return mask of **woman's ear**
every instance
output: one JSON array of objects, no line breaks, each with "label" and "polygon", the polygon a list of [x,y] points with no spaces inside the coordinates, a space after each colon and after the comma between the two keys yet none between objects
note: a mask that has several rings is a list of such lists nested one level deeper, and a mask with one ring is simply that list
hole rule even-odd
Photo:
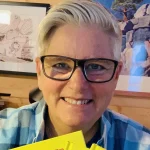
[{"label": "woman's ear", "polygon": [[42,84],[40,83],[42,83],[41,79],[42,80],[41,74],[42,70],[42,66],[41,61],[39,57],[38,56],[35,60],[36,64],[36,70],[37,74],[38,86],[41,91]]},{"label": "woman's ear", "polygon": [[36,68],[37,76],[40,76],[41,72],[41,62],[39,57],[38,56],[35,60],[36,64]]},{"label": "woman's ear", "polygon": [[121,60],[118,64],[115,75],[115,79],[118,80],[119,78],[119,76],[121,72],[123,66],[123,62]]}]

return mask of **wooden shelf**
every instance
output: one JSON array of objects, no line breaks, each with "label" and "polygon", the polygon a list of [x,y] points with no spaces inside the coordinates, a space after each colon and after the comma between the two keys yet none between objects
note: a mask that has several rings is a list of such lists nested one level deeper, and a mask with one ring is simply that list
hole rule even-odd
[{"label": "wooden shelf", "polygon": [[132,97],[136,97],[149,98],[150,101],[150,93],[142,92],[138,92],[126,91],[122,91],[116,90],[115,92],[115,96],[121,96]]}]

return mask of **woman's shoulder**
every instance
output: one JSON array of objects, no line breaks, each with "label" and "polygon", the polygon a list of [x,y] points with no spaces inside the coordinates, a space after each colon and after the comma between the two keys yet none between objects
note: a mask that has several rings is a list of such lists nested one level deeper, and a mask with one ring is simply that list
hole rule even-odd
[{"label": "woman's shoulder", "polygon": [[39,119],[38,117],[41,111],[41,117],[42,115],[42,101],[38,101],[40,102],[35,102],[35,103],[24,106],[21,107],[16,109],[12,108],[8,108],[1,111],[0,112],[0,147],[4,148],[3,149],[3,150],[12,148],[16,147],[20,145],[25,145],[28,140],[29,136],[32,137],[31,133],[32,134],[35,134],[34,128],[36,128],[37,120]]},{"label": "woman's shoulder", "polygon": [[103,117],[109,122],[109,132],[108,136],[113,137],[115,141],[116,140],[118,141],[119,139],[125,143],[128,143],[130,145],[135,144],[136,146],[139,145],[144,145],[148,146],[149,145],[150,137],[150,130],[141,124],[131,119],[124,115],[118,113],[111,110],[106,110],[104,113]]},{"label": "woman's shoulder", "polygon": [[[133,128],[136,128],[138,130],[143,130],[145,127],[143,125],[136,121],[124,115],[109,109],[108,109],[104,112],[103,116],[111,123],[109,124],[114,124],[119,126],[124,125],[129,126]],[[148,129],[147,128],[146,132],[149,132],[150,135],[150,130]]]},{"label": "woman's shoulder", "polygon": [[13,119],[17,117],[19,117],[17,116],[21,114],[24,115],[22,114],[27,113],[26,115],[28,115],[28,113],[26,112],[33,112],[38,105],[40,103],[38,102],[35,103],[27,105],[17,108],[7,108],[0,111],[0,121],[10,119],[8,120]]}]

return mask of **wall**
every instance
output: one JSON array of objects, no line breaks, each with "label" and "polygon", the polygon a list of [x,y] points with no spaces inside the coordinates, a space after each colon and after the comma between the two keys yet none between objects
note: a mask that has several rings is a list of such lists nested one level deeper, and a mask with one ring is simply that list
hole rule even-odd
[{"label": "wall", "polygon": [[6,93],[11,94],[11,97],[1,97],[1,99],[5,101],[5,107],[12,107],[16,108],[23,105],[29,104],[28,97],[29,91],[35,87],[37,86],[37,81],[36,77],[31,77],[21,76],[17,77],[19,76],[0,75],[0,93]]},{"label": "wall", "polygon": [[[12,107],[16,108],[23,105],[29,104],[28,98],[28,94],[30,90],[37,86],[37,82],[36,77],[32,77],[7,75],[0,75],[0,93],[10,93],[11,95],[11,97],[1,97],[1,99],[5,102],[5,106],[3,107]],[[141,96],[137,97],[131,96],[133,95],[128,95],[124,96],[123,94],[118,94],[118,91],[115,96],[114,96],[110,105],[109,108],[126,115],[150,128],[150,96],[146,96],[142,97]],[[44,3],[49,3],[52,5],[53,5],[61,1],[62,0],[18,0],[20,3],[21,1],[28,2],[38,2],[42,1]],[[10,1],[15,1],[13,0],[7,0]]]},{"label": "wall", "polygon": [[111,109],[127,116],[139,122],[149,128],[150,128],[150,118],[149,120],[150,114],[150,97],[136,97],[130,96],[114,95],[114,97],[113,97],[109,107]]},{"label": "wall", "polygon": [[[37,86],[37,81],[36,77],[16,76],[0,75],[0,92],[3,93],[10,93],[11,95],[11,97],[1,97],[1,99],[5,102],[5,106],[3,107],[12,107],[16,108],[24,105],[29,104],[28,95],[30,90]],[[123,94],[119,94],[117,93],[112,99],[111,103],[109,107],[111,109],[118,112],[128,116],[137,121],[145,125],[145,126],[150,128],[150,99],[148,96],[142,97],[127,96],[123,96]]]},{"label": "wall", "polygon": [[[25,2],[30,2],[43,3],[48,3],[52,5],[54,5],[61,1],[62,0],[3,0],[5,1],[12,1]],[[0,0],[1,2],[2,0]]]}]

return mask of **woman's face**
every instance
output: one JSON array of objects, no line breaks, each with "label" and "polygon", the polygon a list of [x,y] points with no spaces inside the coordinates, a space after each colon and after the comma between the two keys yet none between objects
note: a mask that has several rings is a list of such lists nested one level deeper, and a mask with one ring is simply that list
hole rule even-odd
[{"label": "woman's face", "polygon": [[[58,81],[47,78],[43,73],[40,66],[40,61],[37,61],[38,84],[43,93],[44,98],[49,108],[49,112],[50,116],[52,122],[58,122],[63,125],[76,128],[83,128],[86,126],[92,126],[101,116],[107,107],[112,97],[113,93],[115,89],[118,78],[120,71],[121,63],[117,69],[113,79],[111,81],[104,83],[92,83],[87,81],[84,76],[80,68],[78,66],[70,79],[66,81]],[[46,55],[60,55],[69,57],[77,59],[100,58],[108,58],[113,59],[112,47],[110,43],[110,38],[98,28],[95,26],[87,26],[79,27],[71,25],[66,25],[57,29],[50,41],[50,45]],[[83,101],[92,99],[91,103],[82,105],[72,104],[63,100],[62,97],[68,101]]]}]

